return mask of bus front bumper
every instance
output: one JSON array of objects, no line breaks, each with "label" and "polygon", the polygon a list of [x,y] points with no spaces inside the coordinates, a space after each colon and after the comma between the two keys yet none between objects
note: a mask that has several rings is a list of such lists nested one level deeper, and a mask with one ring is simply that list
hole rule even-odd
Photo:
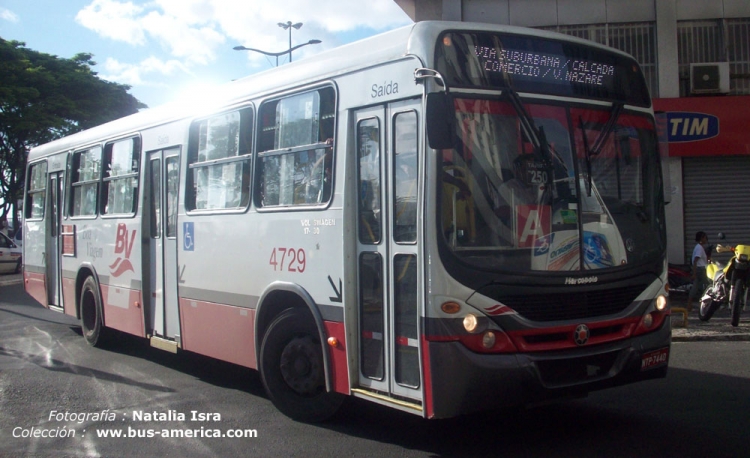
[{"label": "bus front bumper", "polygon": [[668,319],[661,328],[653,332],[620,341],[587,347],[583,346],[571,350],[507,354],[479,354],[471,351],[459,342],[429,342],[429,354],[432,409],[428,415],[434,418],[445,418],[472,412],[521,405],[558,398],[582,396],[589,392],[645,380],[666,377],[671,339],[671,327]]}]

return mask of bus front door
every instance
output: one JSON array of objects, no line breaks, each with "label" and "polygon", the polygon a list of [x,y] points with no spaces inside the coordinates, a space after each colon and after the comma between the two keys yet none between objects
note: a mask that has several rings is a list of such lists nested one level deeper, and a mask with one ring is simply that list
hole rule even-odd
[{"label": "bus front door", "polygon": [[179,328],[177,274],[177,196],[179,184],[179,168],[180,148],[174,148],[149,152],[147,202],[149,219],[146,223],[150,237],[146,256],[149,274],[149,298],[145,301],[148,305],[146,317],[150,335],[169,340],[179,340]]},{"label": "bus front door", "polygon": [[422,299],[422,269],[420,258],[422,226],[420,222],[422,196],[420,174],[422,167],[417,136],[421,109],[420,100],[412,100],[357,111],[356,118],[357,218],[357,255],[359,334],[359,387],[411,400],[418,406],[422,401],[422,381],[419,319]]},{"label": "bus front door", "polygon": [[60,243],[61,233],[63,193],[63,185],[64,181],[62,172],[53,172],[48,175],[49,205],[49,210],[45,227],[46,236],[45,239],[45,270],[47,294],[47,305],[63,307],[61,289],[61,248]]}]

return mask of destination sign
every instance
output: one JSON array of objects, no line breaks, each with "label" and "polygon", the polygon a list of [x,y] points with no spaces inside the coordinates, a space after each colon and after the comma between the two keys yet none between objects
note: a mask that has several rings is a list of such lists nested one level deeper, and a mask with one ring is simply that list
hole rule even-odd
[{"label": "destination sign", "polygon": [[443,76],[449,87],[473,87],[487,89],[502,89],[510,86],[517,92],[524,92],[613,101],[647,107],[651,105],[648,89],[643,74],[635,60],[618,52],[579,41],[568,41],[565,37],[556,38],[507,33],[472,31],[456,31],[443,34],[436,49],[436,68]]},{"label": "destination sign", "polygon": [[615,66],[610,64],[587,60],[567,58],[563,56],[521,51],[508,49],[501,49],[485,46],[474,46],[474,52],[486,72],[500,73],[551,82],[575,83],[599,86],[610,84],[615,74]]}]

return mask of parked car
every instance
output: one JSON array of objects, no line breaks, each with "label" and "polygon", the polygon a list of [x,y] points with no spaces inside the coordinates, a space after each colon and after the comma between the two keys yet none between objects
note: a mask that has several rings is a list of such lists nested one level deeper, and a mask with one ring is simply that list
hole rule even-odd
[{"label": "parked car", "polygon": [[18,273],[21,271],[22,259],[22,249],[17,245],[8,237],[2,233],[0,233],[0,273]]},{"label": "parked car", "polygon": [[22,248],[23,246],[23,240],[22,233],[23,235],[23,230],[24,229],[20,228],[15,232],[15,234],[12,238],[13,242],[19,247]]}]

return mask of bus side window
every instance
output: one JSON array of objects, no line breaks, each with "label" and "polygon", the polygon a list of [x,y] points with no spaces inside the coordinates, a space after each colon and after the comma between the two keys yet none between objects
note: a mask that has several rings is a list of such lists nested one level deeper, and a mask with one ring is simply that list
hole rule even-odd
[{"label": "bus side window", "polygon": [[97,203],[99,184],[101,169],[102,151],[101,147],[95,147],[90,149],[73,153],[73,159],[72,157],[71,202],[70,212],[71,216],[95,216],[97,212]]},{"label": "bus side window", "polygon": [[140,142],[138,138],[130,138],[105,145],[104,154],[104,173],[102,189],[101,214],[106,215],[134,215],[137,207],[140,161]]},{"label": "bus side window", "polygon": [[333,184],[333,145],[335,118],[335,92],[330,86],[319,89],[293,95],[264,103],[259,110],[259,127],[256,206],[261,207],[286,207],[325,204],[331,199]]},{"label": "bus side window", "polygon": [[188,168],[185,206],[187,211],[202,210],[236,210],[246,208],[249,203],[250,196],[251,147],[253,123],[253,113],[251,107],[242,110],[222,113],[194,122],[190,129],[188,152]]},{"label": "bus side window", "polygon": [[47,162],[43,161],[36,164],[31,165],[29,174],[28,189],[26,205],[26,211],[25,215],[26,219],[40,219],[44,217],[46,195]]}]

